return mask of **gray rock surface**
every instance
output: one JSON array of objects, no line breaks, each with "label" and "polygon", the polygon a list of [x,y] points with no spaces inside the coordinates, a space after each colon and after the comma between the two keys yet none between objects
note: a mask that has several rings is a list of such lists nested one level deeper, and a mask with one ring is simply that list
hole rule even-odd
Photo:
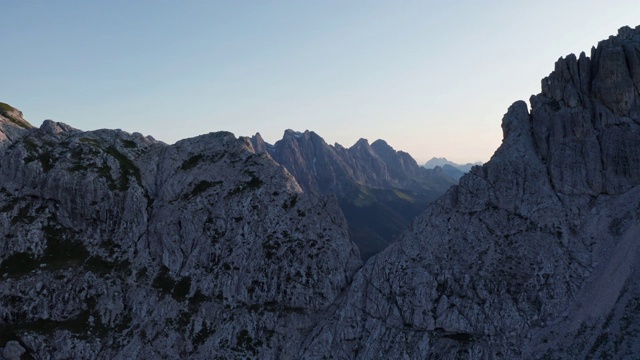
[{"label": "gray rock surface", "polygon": [[265,153],[287,169],[294,177],[304,191],[312,194],[335,195],[348,223],[349,237],[358,247],[364,261],[381,251],[394,241],[416,216],[424,211],[429,204],[441,196],[457,181],[441,168],[427,169],[420,167],[409,154],[394,149],[383,140],[376,140],[371,144],[365,139],[361,139],[348,149],[338,144],[329,145],[319,135],[312,131],[298,132],[286,130],[282,139],[273,145],[265,143],[259,133],[248,139],[257,153]]},{"label": "gray rock surface", "polygon": [[27,133],[27,130],[34,127],[24,119],[22,112],[5,103],[0,103],[0,150],[3,150],[5,146],[11,143],[12,139],[18,138]]},{"label": "gray rock surface", "polygon": [[424,212],[396,243],[361,266],[357,248],[348,240],[346,226],[335,199],[305,193],[291,175],[266,154],[255,154],[256,145],[227,133],[214,133],[182,141],[170,146],[141,135],[112,130],[82,132],[60,123],[45,122],[39,130],[29,126],[13,108],[0,113],[0,347],[11,348],[14,340],[33,358],[157,359],[161,358],[462,359],[555,359],[600,358],[629,359],[640,358],[640,91],[640,27],[621,29],[618,35],[602,42],[587,56],[560,58],[554,70],[542,83],[542,92],[530,98],[531,110],[523,100],[513,104],[503,118],[503,143],[488,163],[475,167]]},{"label": "gray rock surface", "polygon": [[228,133],[213,133],[167,145],[141,135],[114,130],[83,132],[62,124],[46,120],[40,128],[23,129],[2,115],[0,123],[5,136],[0,164],[0,236],[3,240],[0,255],[0,339],[7,352],[13,338],[19,338],[33,357],[41,359],[64,358],[128,359],[133,358],[228,358],[293,356],[303,337],[346,288],[361,264],[357,248],[348,240],[346,225],[335,199],[304,194],[292,177],[267,156],[255,154],[250,145]]},{"label": "gray rock surface", "polygon": [[581,358],[640,358],[640,254],[637,247],[640,236],[640,126],[638,85],[640,44],[640,29],[622,28],[618,36],[601,42],[592,52],[591,58],[570,56],[559,60],[550,76],[542,81],[542,93],[531,98],[531,112],[523,101],[513,103],[503,120],[504,141],[487,165],[475,168],[422,215],[397,243],[369,261],[357,275],[333,317],[314,331],[303,354],[319,358],[347,354],[351,358],[465,359],[524,358],[572,359]]},{"label": "gray rock surface", "polygon": [[249,139],[257,153],[267,153],[292,174],[305,192],[325,194],[333,194],[342,197],[356,191],[361,186],[378,189],[400,189],[415,190],[428,193],[435,199],[443,194],[455,181],[443,173],[420,167],[408,153],[395,150],[383,140],[376,140],[371,144],[365,139],[361,139],[348,149],[339,144],[329,145],[319,135],[312,131],[298,132],[291,130],[286,130],[282,139],[273,145],[265,143],[261,136],[257,134]]},{"label": "gray rock surface", "polygon": [[21,360],[22,356],[26,351],[17,341],[13,340],[7,342],[2,352],[3,358],[7,360]]}]

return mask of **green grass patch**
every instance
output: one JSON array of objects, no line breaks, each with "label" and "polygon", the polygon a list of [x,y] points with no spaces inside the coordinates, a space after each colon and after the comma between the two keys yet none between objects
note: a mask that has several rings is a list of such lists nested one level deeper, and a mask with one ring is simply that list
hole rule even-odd
[{"label": "green grass patch", "polygon": [[39,160],[42,166],[44,172],[48,172],[49,171],[54,167],[55,163],[50,152],[44,152],[38,156],[38,160]]},{"label": "green grass patch", "polygon": [[202,161],[205,157],[203,154],[198,154],[192,156],[188,159],[181,165],[181,169],[184,170],[188,170],[194,168],[198,163]]},{"label": "green grass patch", "polygon": [[87,144],[93,145],[94,146],[101,147],[101,145],[99,141],[95,139],[89,138],[79,138],[80,142]]},{"label": "green grass patch", "polygon": [[47,243],[44,253],[39,257],[34,254],[23,252],[15,253],[4,260],[0,266],[0,275],[11,277],[20,277],[28,274],[34,270],[42,267],[48,270],[54,270],[84,263],[89,257],[89,253],[81,242],[66,239],[66,229],[60,227],[46,226],[43,229]]},{"label": "green grass patch", "polygon": [[20,201],[18,198],[14,198],[6,204],[0,209],[0,213],[3,213],[12,211],[19,202]]},{"label": "green grass patch", "polygon": [[69,266],[78,265],[84,263],[91,255],[80,241],[72,240],[67,240],[61,237],[55,236],[48,236],[47,243],[47,247],[42,257],[41,262],[47,265],[47,269],[56,269],[65,268]]},{"label": "green grass patch", "polygon": [[13,123],[23,128],[24,128],[28,129],[34,127],[30,125],[30,124],[23,120],[19,118],[15,117],[8,113],[14,111],[15,109],[9,105],[4,103],[0,103],[0,114],[9,120]]},{"label": "green grass patch", "polygon": [[296,205],[298,201],[298,197],[297,194],[295,194],[289,199],[284,201],[282,208],[286,210],[287,209],[292,208]]},{"label": "green grass patch", "polygon": [[180,302],[186,299],[189,293],[191,285],[191,277],[183,277],[177,281],[171,276],[168,268],[163,265],[153,281],[152,286],[166,295],[171,295],[175,300]]},{"label": "green grass patch", "polygon": [[19,119],[7,114],[3,115],[6,117],[10,120],[10,121],[19,126],[23,128],[28,129],[32,128],[32,126],[28,123],[20,119]]},{"label": "green grass patch", "polygon": [[182,198],[186,200],[194,197],[204,192],[210,188],[216,186],[220,186],[224,182],[220,181],[216,181],[212,182],[204,180],[193,186],[195,187],[194,188],[189,194],[185,194]]},{"label": "green grass patch", "polygon": [[123,140],[122,142],[124,147],[127,148],[137,148],[137,144],[133,141],[129,140]]},{"label": "green grass patch", "polygon": [[0,111],[7,112],[16,110],[11,105],[1,102],[0,103]]},{"label": "green grass patch", "polygon": [[5,103],[0,102],[0,114],[2,115],[18,126],[29,129],[33,127],[30,124],[23,120],[15,117],[9,114],[9,112],[12,112],[16,110],[16,109],[9,105]]},{"label": "green grass patch", "polygon": [[114,191],[118,189],[118,185],[111,175],[111,168],[106,164],[104,164],[104,165],[98,168],[98,174],[106,180],[109,188],[110,190]]},{"label": "green grass patch", "polygon": [[129,188],[129,177],[133,176],[139,185],[142,187],[142,182],[140,170],[134,163],[134,162],[125,155],[120,152],[114,147],[108,147],[105,151],[111,156],[118,161],[121,171],[119,181],[119,188],[122,192]]},{"label": "green grass patch", "polygon": [[216,333],[216,329],[214,325],[210,325],[206,322],[204,322],[199,332],[195,335],[193,339],[193,343],[196,347],[201,345],[211,336]]},{"label": "green grass patch", "polygon": [[76,164],[71,167],[66,170],[68,170],[73,172],[86,171],[88,170],[88,167],[84,165],[80,164]]},{"label": "green grass patch", "polygon": [[0,275],[4,276],[13,277],[20,277],[26,275],[39,268],[40,261],[31,254],[26,252],[18,252],[20,253],[15,253],[4,260],[0,265]]},{"label": "green grass patch", "polygon": [[12,225],[14,225],[20,223],[30,224],[34,222],[36,218],[34,216],[30,215],[31,205],[27,204],[19,210],[17,215],[11,220]]}]

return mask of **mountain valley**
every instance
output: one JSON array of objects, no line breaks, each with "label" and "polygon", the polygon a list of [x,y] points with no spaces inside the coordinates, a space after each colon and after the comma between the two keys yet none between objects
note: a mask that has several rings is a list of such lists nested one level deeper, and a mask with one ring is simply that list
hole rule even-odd
[{"label": "mountain valley", "polygon": [[229,132],[210,133],[168,145],[149,136],[117,130],[82,131],[48,119],[35,128],[11,105],[0,104],[0,354],[7,359],[474,359],[554,359],[599,358],[628,359],[640,357],[640,68],[640,27],[624,27],[586,53],[559,58],[550,74],[541,81],[541,93],[511,104],[502,120],[503,142],[488,163],[473,167],[456,181],[441,168],[424,169],[405,153],[396,151],[383,141],[360,140],[350,148],[328,145],[316,133],[286,130],[282,140],[269,145],[258,136],[237,138]]},{"label": "mountain valley", "polygon": [[411,222],[415,217],[426,209],[427,205],[442,195],[448,188],[457,182],[440,169],[427,169],[420,167],[410,155],[404,152],[395,150],[382,140],[377,140],[370,145],[367,140],[361,139],[349,149],[338,144],[328,145],[318,134],[308,131],[303,133],[287,130],[282,138],[273,145],[265,143],[259,133],[249,139],[257,153],[266,153],[283,166],[292,174],[305,192],[323,195],[335,195],[348,224],[350,238],[359,248],[364,261],[386,248]]}]

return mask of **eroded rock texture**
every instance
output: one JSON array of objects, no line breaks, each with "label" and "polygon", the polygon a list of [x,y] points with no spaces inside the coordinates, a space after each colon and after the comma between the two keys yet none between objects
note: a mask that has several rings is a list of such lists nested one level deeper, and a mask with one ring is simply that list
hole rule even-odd
[{"label": "eroded rock texture", "polygon": [[358,247],[364,261],[383,250],[398,237],[401,232],[432,202],[444,194],[456,181],[440,168],[434,169],[421,168],[408,153],[397,151],[382,140],[376,140],[371,144],[365,139],[361,139],[348,149],[339,144],[329,145],[319,135],[312,131],[298,132],[286,130],[282,139],[273,145],[265,143],[259,133],[249,139],[257,153],[265,153],[287,169],[294,177],[304,191],[312,194],[333,195],[337,197],[341,209],[348,223],[349,237]]},{"label": "eroded rock texture", "polygon": [[552,74],[542,81],[542,93],[531,98],[531,112],[523,101],[513,103],[503,120],[504,141],[489,163],[474,169],[423,214],[396,244],[367,263],[356,276],[339,309],[324,326],[317,327],[303,354],[308,355],[359,358],[464,359],[523,358],[636,358],[640,356],[640,252],[640,105],[639,84],[640,29],[622,28],[617,36],[601,42],[590,57],[571,55],[558,61]]},{"label": "eroded rock texture", "polygon": [[357,248],[347,239],[347,230],[335,200],[305,194],[289,174],[268,156],[256,154],[255,144],[227,133],[209,134],[169,146],[142,135],[110,130],[84,132],[47,120],[38,130],[31,127],[16,110],[3,105],[0,120],[0,299],[0,344],[5,355],[44,358],[172,358],[511,359],[640,358],[640,92],[640,29],[622,28],[618,35],[599,43],[590,56],[560,58],[553,73],[542,82],[542,93],[531,98],[531,111],[522,100],[511,105],[503,120],[504,141],[489,163],[475,168],[423,213],[398,241],[360,267]]},{"label": "eroded rock texture", "polygon": [[316,320],[339,297],[361,265],[357,248],[348,240],[345,222],[334,199],[305,195],[285,170],[263,155],[256,155],[248,144],[227,133],[208,134],[168,146],[143,135],[110,130],[84,132],[48,120],[38,129],[18,126],[3,114],[0,118],[3,138],[0,162],[0,237],[2,241],[0,271],[0,328],[2,344],[20,345],[36,358],[149,358],[190,358],[295,357],[297,344]]}]

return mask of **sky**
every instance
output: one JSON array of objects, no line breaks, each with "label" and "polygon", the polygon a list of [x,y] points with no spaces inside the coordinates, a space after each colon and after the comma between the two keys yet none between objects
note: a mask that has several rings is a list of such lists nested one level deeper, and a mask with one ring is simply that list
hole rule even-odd
[{"label": "sky", "polygon": [[58,1],[0,0],[1,79],[0,100],[22,110],[26,119],[38,127],[47,118],[84,130],[116,128],[148,135],[168,143],[214,131],[230,131],[237,136],[249,136],[258,132],[271,144],[280,139],[286,129],[315,131],[328,142],[350,147],[360,138],[386,140],[394,149],[409,152],[420,164],[435,156],[462,163],[488,160],[502,141],[501,120],[510,104],[540,92],[540,81],[551,72],[558,58],[583,51],[589,56],[592,45],[617,33],[618,27],[640,25],[640,7],[636,1],[555,0],[521,1],[402,1],[300,0],[292,1],[64,0]]}]

